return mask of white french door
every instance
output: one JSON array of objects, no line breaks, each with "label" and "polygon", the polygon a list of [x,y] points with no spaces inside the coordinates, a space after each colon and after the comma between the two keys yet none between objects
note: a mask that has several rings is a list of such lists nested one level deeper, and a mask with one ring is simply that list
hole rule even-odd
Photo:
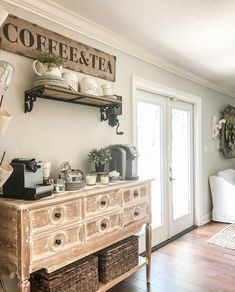
[{"label": "white french door", "polygon": [[153,247],[161,242],[194,225],[193,175],[193,108],[192,104],[180,101],[177,101],[145,91],[138,90],[136,107],[137,113],[137,146],[140,154],[138,164],[139,177],[152,178],[156,179],[152,184],[152,209]]},{"label": "white french door", "polygon": [[194,207],[193,184],[193,108],[192,104],[180,101],[173,101],[169,100],[168,110],[169,124],[169,138],[168,136],[169,146],[169,200],[170,204],[169,209],[169,238],[193,225],[194,225]]}]

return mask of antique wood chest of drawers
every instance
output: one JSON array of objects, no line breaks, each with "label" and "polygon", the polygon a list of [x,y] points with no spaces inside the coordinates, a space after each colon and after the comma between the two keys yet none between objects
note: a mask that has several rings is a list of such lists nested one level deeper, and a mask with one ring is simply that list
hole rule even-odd
[{"label": "antique wood chest of drawers", "polygon": [[105,291],[146,264],[147,281],[149,285],[150,276],[151,236],[150,179],[142,181],[130,181],[116,183],[106,186],[98,185],[94,187],[87,187],[76,192],[72,192],[62,195],[57,195],[37,201],[28,201],[8,199],[0,199],[0,273],[11,278],[16,276],[18,280],[18,291],[29,292],[30,288],[29,278],[31,273],[41,269],[51,272],[91,254],[110,245],[139,232],[143,225],[146,225],[146,252],[147,256],[145,262],[140,261],[140,265],[131,271],[106,285],[101,284],[98,291]]}]

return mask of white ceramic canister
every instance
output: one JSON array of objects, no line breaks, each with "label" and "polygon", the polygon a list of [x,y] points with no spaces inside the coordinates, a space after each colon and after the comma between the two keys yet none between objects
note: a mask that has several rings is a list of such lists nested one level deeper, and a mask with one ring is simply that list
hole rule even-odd
[{"label": "white ceramic canister", "polygon": [[80,88],[81,92],[87,94],[98,95],[98,85],[95,80],[94,78],[84,77],[83,77],[80,82]]},{"label": "white ceramic canister", "polygon": [[67,82],[68,85],[72,87],[75,91],[78,91],[78,78],[76,74],[72,72],[64,72],[62,75],[63,79]]}]

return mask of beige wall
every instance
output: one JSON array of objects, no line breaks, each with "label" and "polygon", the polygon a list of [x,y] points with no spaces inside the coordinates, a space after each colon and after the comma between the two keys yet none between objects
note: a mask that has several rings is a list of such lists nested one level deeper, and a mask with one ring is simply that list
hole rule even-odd
[{"label": "beige wall", "polygon": [[[100,122],[100,114],[98,109],[90,107],[40,99],[34,105],[34,110],[30,113],[24,114],[24,91],[31,88],[33,80],[32,60],[12,53],[1,51],[0,58],[8,61],[15,66],[14,78],[4,98],[3,107],[8,109],[13,114],[13,119],[6,134],[0,138],[0,151],[7,151],[6,158],[9,162],[13,157],[34,157],[39,160],[52,160],[52,174],[56,176],[60,164],[64,161],[69,161],[72,167],[88,170],[87,155],[91,148],[105,146],[115,143],[132,143],[132,91],[131,76],[134,75],[198,96],[202,98],[202,154],[203,176],[203,210],[202,215],[206,216],[211,209],[211,202],[208,187],[208,175],[223,169],[234,166],[234,159],[227,160],[221,157],[218,151],[219,145],[218,140],[211,139],[211,115],[215,114],[220,115],[220,111],[229,103],[235,105],[234,99],[218,93],[152,65],[93,40],[36,16],[33,16],[9,5],[5,8],[13,14],[79,41],[95,47],[117,56],[117,80],[114,85],[115,93],[123,96],[123,114],[120,118],[120,129],[126,133],[122,136],[115,135],[115,129],[108,126],[107,122]],[[204,153],[205,145],[208,149],[208,153]],[[106,81],[96,79],[101,84]]]}]

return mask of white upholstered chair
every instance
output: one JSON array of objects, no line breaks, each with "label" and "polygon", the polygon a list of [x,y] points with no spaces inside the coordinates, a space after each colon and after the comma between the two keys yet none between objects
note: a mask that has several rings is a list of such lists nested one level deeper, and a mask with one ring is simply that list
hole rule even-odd
[{"label": "white upholstered chair", "polygon": [[231,223],[235,223],[235,170],[231,169],[226,169],[228,170],[221,171],[216,175],[210,176],[209,178],[212,197],[213,206],[212,215],[212,219],[215,221],[226,222]]}]

